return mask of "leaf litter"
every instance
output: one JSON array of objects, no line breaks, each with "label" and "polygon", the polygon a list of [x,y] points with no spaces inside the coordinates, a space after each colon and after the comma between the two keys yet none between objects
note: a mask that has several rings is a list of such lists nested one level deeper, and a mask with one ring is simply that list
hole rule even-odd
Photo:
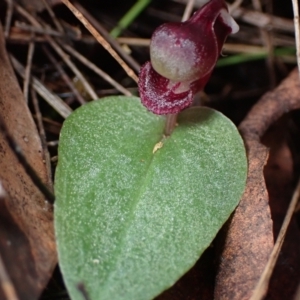
[{"label": "leaf litter", "polygon": [[[256,201],[262,199],[261,211],[251,210],[265,222],[249,222],[245,228],[256,226],[266,229],[264,236],[263,231],[253,232],[250,236],[252,243],[243,243],[246,239],[243,235],[235,234],[232,226],[238,217],[234,215],[207,253],[187,275],[187,278],[196,278],[188,274],[196,274],[197,279],[193,279],[194,298],[198,297],[210,299],[213,293],[215,298],[242,299],[250,296],[266,263],[274,242],[274,228],[280,226],[281,220],[277,221],[273,216],[272,209],[268,204],[270,187],[265,186],[262,174],[268,159],[268,150],[258,142],[266,130],[282,114],[299,108],[298,92],[299,88],[297,71],[287,76],[295,61],[295,56],[289,54],[276,59],[276,82],[279,82],[278,78],[287,78],[272,94],[268,94],[259,101],[265,105],[258,105],[255,109],[250,111],[248,120],[241,124],[240,129],[244,136],[248,151],[249,165],[257,164],[258,168],[253,168],[254,183],[258,184],[257,188]],[[243,119],[251,106],[259,99],[263,91],[268,91],[268,73],[263,62],[254,61],[251,65],[247,65],[248,71],[247,80],[243,79],[246,67],[242,65],[235,67],[228,66],[224,76],[222,69],[217,69],[212,78],[212,82],[207,88],[211,101],[210,105],[224,111],[228,115],[237,123]],[[278,14],[278,7],[282,7],[282,1],[274,1],[275,12],[271,11],[269,7],[262,7],[262,11],[256,11],[254,7],[242,5],[237,2],[232,5],[234,17],[241,23],[246,22],[249,27],[241,27],[241,31],[235,40],[229,40],[232,43],[244,45],[246,50],[247,42],[263,47],[262,41],[257,38],[257,28],[265,29],[272,23],[273,48],[280,47],[293,46],[293,40],[287,32],[293,32],[293,23],[291,16],[282,11]],[[163,1],[158,5],[150,4],[143,14],[145,18],[134,21],[123,34],[131,44],[133,40],[129,33],[136,31],[135,24],[143,24],[147,27],[150,21],[167,20],[164,18],[174,18],[179,20],[185,4],[189,1],[178,1]],[[20,12],[17,7],[13,12],[8,8],[6,17],[1,19],[5,25],[8,48],[12,53],[16,53],[13,44],[22,45],[28,43],[32,34],[25,29],[17,29],[14,23],[9,22],[9,14],[14,13],[15,17],[20,18]],[[43,83],[51,87],[73,109],[78,106],[76,99],[71,94],[67,95],[68,89],[57,80],[50,68]],[[56,145],[58,127],[50,127],[49,118],[58,123],[62,121],[60,117],[50,117],[49,108],[43,104],[41,107],[49,141],[49,145]],[[187,291],[190,281],[183,278],[169,292],[174,299],[190,299],[191,295]],[[117,22],[116,10],[108,5],[98,12],[98,20],[95,24],[110,30],[110,23],[105,16],[109,16]],[[117,92],[102,80],[92,78],[87,71],[83,70],[89,80],[93,82],[97,88],[97,93],[99,97]],[[147,50],[143,50],[137,40],[132,48],[132,56],[142,64],[147,58]],[[116,71],[114,77],[132,91],[136,90],[133,82],[126,79],[126,75]],[[55,17],[60,23],[64,16],[60,13],[63,9],[61,4],[57,1],[48,1],[51,7],[59,17]],[[250,184],[249,190],[250,194],[245,207],[242,200],[240,210],[246,211],[256,205],[251,200],[255,196]],[[204,285],[200,279],[206,265],[210,265],[211,280]],[[257,253],[251,258],[254,265],[247,260],[247,254],[256,243],[260,246],[261,254]],[[250,270],[243,283],[239,283],[239,273],[246,265]],[[233,271],[232,283],[226,281],[224,266],[227,271]],[[81,27],[83,44],[92,41]],[[36,44],[43,39],[44,35],[35,33],[32,38]],[[261,239],[254,237],[260,232],[266,239],[263,248],[260,243]],[[49,146],[53,161],[55,161],[56,150],[54,146]],[[39,11],[41,6],[35,7],[34,1],[26,1],[34,10]],[[299,212],[293,226],[299,228]],[[233,259],[226,258],[226,253],[234,253]],[[247,224],[248,218],[241,218],[241,229],[243,223]],[[245,263],[241,267],[236,263],[246,258]],[[41,68],[33,57],[33,67]],[[299,173],[294,172],[292,182],[299,177]],[[294,278],[291,282],[296,286],[300,279]],[[53,283],[49,285],[54,291],[58,288]],[[220,84],[221,80],[227,88],[221,89]],[[274,299],[272,295],[269,290],[267,298]],[[85,9],[92,12],[91,6],[87,5]],[[125,12],[126,8],[121,5],[119,9]],[[235,48],[228,47],[234,55]],[[34,71],[35,75],[41,77],[41,73]],[[34,24],[30,18],[25,21]],[[288,114],[288,118],[293,119],[292,114]],[[284,211],[280,204],[278,210]],[[225,261],[224,265],[215,263]],[[26,8],[30,15],[33,11]],[[253,267],[258,262],[259,268]],[[293,140],[288,146],[292,148]],[[200,4],[196,0],[195,7]],[[46,93],[44,97],[52,97]],[[293,288],[291,294],[297,291]],[[170,14],[163,14],[168,10]],[[296,158],[299,153],[293,154]],[[61,286],[58,291],[63,291]],[[13,7],[9,4],[7,8]],[[44,26],[42,30],[47,31]],[[252,273],[254,277],[248,276]]]}]

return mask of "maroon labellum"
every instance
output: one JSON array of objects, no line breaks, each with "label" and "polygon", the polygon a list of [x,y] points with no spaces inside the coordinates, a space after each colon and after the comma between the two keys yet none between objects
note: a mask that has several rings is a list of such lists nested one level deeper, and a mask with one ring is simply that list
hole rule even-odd
[{"label": "maroon labellum", "polygon": [[211,0],[191,17],[188,21],[179,23],[170,23],[164,24],[157,28],[152,36],[150,46],[150,57],[151,61],[142,66],[139,77],[139,90],[142,103],[146,106],[146,108],[156,114],[173,114],[179,112],[191,104],[196,93],[204,88],[210,76],[220,54],[224,43],[228,35],[238,31],[238,26],[229,14],[224,0]]}]

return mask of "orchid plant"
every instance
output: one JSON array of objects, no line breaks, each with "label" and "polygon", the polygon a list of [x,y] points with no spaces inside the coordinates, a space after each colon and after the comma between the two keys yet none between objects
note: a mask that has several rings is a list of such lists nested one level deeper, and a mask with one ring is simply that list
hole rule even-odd
[{"label": "orchid plant", "polygon": [[[231,17],[224,0],[211,0],[186,22],[163,24],[153,33],[150,49],[151,62],[147,62],[141,69],[139,80],[140,99],[136,97],[113,96],[94,101],[76,110],[64,123],[60,138],[57,169],[55,176],[55,227],[60,265],[66,285],[72,299],[83,299],[83,293],[91,299],[151,300],[172,285],[193,266],[235,208],[244,190],[247,170],[247,162],[243,142],[236,128],[229,119],[217,111],[203,107],[190,107],[195,93],[204,88],[212,72],[227,36],[239,29]],[[167,138],[164,133],[166,115],[179,113],[178,125]]]},{"label": "orchid plant", "polygon": [[220,54],[224,43],[227,37],[231,33],[236,33],[239,28],[233,18],[229,15],[227,7],[223,0],[212,0],[194,14],[188,21],[180,23],[171,23],[163,24],[155,30],[151,39],[150,50],[151,62],[147,62],[141,69],[139,79],[139,88],[141,100],[148,110],[156,114],[173,114],[178,112],[191,105],[195,93],[203,89],[210,77],[214,67]]}]

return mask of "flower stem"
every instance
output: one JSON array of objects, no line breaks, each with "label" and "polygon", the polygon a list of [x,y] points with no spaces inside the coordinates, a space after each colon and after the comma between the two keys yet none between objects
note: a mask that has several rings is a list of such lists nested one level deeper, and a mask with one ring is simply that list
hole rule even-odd
[{"label": "flower stem", "polygon": [[178,114],[168,114],[166,117],[166,122],[165,126],[164,133],[166,136],[170,136],[174,129],[176,125],[177,117]]}]

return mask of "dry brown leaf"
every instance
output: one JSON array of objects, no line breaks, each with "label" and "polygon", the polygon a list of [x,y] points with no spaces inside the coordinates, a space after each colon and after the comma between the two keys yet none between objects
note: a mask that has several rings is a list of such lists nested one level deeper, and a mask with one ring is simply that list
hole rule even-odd
[{"label": "dry brown leaf", "polygon": [[[285,117],[268,131],[263,139],[263,143],[270,148],[270,156],[264,172],[266,183],[269,194],[272,217],[274,224],[273,228],[275,237],[277,237],[287,210],[294,188],[294,164],[291,152],[288,145],[288,126],[290,118]],[[294,216],[291,221],[276,265],[271,279],[266,299],[271,300],[292,299],[297,289],[297,286],[300,279],[300,231]]]},{"label": "dry brown leaf", "polygon": [[268,195],[263,174],[264,167],[268,158],[268,149],[260,143],[260,139],[272,123],[279,119],[282,115],[292,110],[300,107],[300,84],[298,71],[294,70],[275,90],[264,95],[256,105],[251,110],[239,128],[244,139],[248,155],[249,166],[247,184],[245,192],[235,212],[227,225],[227,229],[223,236],[224,240],[215,289],[215,299],[223,299],[238,300],[249,299],[254,289],[267,262],[268,258],[273,246],[273,226],[270,212]]},{"label": "dry brown leaf", "polygon": [[[52,207],[34,184],[8,145],[4,135],[0,131],[0,181],[8,195],[0,202],[0,254],[10,278],[18,294],[19,299],[36,299],[49,279],[57,260],[54,237]],[[47,176],[47,172],[43,157],[41,142],[34,123],[7,56],[1,24],[0,25],[0,114],[12,136],[21,148],[28,162],[34,169],[44,183],[50,186],[50,180]],[[0,287],[0,299],[5,299],[3,292]]]}]

